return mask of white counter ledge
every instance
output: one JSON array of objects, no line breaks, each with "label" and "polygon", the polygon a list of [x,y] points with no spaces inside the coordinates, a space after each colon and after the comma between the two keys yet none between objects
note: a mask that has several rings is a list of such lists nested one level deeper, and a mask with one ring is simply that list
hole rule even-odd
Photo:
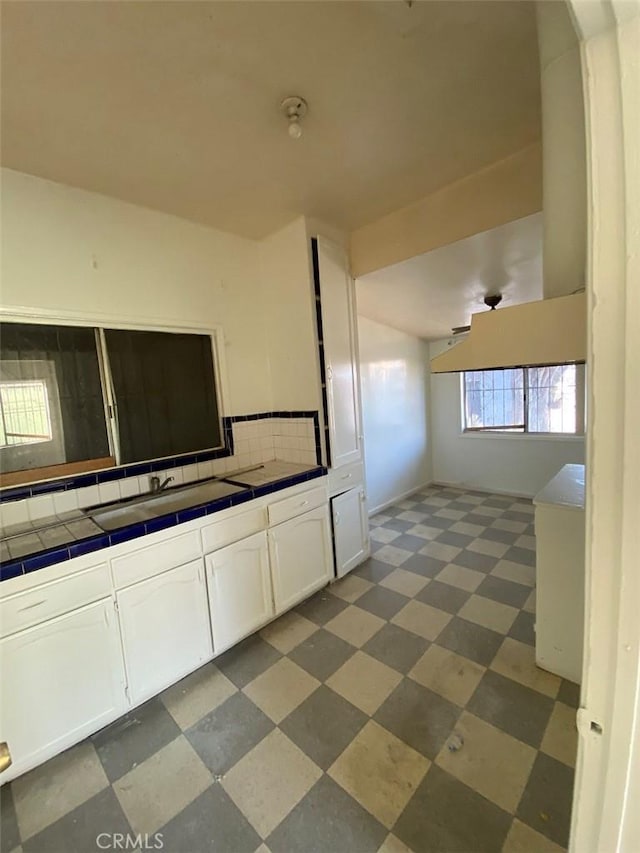
[{"label": "white counter ledge", "polygon": [[542,505],[563,507],[570,509],[584,510],[585,500],[585,466],[578,464],[567,464],[538,492],[533,501],[536,506]]}]

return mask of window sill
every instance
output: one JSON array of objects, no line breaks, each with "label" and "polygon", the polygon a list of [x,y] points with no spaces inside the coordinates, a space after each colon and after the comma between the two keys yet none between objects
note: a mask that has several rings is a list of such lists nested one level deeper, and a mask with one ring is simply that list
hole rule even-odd
[{"label": "window sill", "polygon": [[468,432],[462,431],[459,437],[467,439],[487,439],[494,440],[498,439],[502,440],[531,441],[570,442],[584,442],[586,436],[583,434],[540,433],[489,432]]}]

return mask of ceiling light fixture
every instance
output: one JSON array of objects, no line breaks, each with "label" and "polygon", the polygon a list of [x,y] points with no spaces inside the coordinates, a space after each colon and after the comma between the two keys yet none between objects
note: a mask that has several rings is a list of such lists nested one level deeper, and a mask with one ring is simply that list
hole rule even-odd
[{"label": "ceiling light fixture", "polygon": [[293,139],[300,139],[302,132],[301,121],[307,113],[308,106],[305,100],[299,96],[289,96],[283,100],[280,106],[281,110],[289,122],[288,130],[289,136]]}]

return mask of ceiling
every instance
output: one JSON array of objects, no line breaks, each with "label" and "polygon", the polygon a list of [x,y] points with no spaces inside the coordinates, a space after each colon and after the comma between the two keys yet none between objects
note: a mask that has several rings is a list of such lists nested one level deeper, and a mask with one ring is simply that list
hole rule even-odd
[{"label": "ceiling", "polygon": [[[60,2],[2,2],[2,162],[4,166],[115,197],[249,237],[261,238],[302,213],[347,230],[362,226],[539,139],[541,133],[538,55],[534,5],[529,2],[402,2],[190,2]],[[310,104],[301,140],[290,140],[278,103],[289,94],[301,94]]]},{"label": "ceiling", "polygon": [[356,282],[358,314],[428,340],[442,339],[449,336],[453,327],[470,324],[471,314],[487,310],[483,301],[485,295],[499,293],[503,296],[500,307],[542,299],[542,213],[537,213],[478,234],[362,277]]}]

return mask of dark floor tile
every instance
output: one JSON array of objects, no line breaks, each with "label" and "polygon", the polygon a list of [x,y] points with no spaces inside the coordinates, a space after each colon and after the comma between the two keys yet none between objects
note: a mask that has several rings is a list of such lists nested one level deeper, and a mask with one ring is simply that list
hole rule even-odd
[{"label": "dark floor tile", "polygon": [[395,625],[389,623],[381,628],[363,647],[363,651],[399,672],[407,674],[426,650],[429,645],[428,641]]},{"label": "dark floor tile", "polygon": [[543,753],[538,753],[526,787],[515,815],[536,830],[561,846],[566,847],[568,843],[571,814],[574,773],[573,769]]},{"label": "dark floor tile", "polygon": [[496,577],[492,575],[487,575],[476,590],[476,594],[481,595],[492,600],[515,607],[519,609],[523,607],[531,592],[531,588],[523,585]]},{"label": "dark floor tile", "polygon": [[379,542],[373,539],[370,539],[370,554],[374,554],[383,547],[385,543]]},{"label": "dark floor tile", "polygon": [[[22,844],[24,853],[78,853],[99,853],[102,844],[111,842],[113,834],[119,833],[125,836],[132,831],[113,789],[109,787],[102,791],[55,822]],[[99,838],[100,833],[105,833],[107,837]]]},{"label": "dark floor tile", "polygon": [[532,520],[532,514],[509,510],[507,510],[503,513],[502,518],[513,521],[523,522],[527,524],[531,524]]},{"label": "dark floor tile", "polygon": [[442,543],[452,545],[461,548],[465,548],[473,541],[474,537],[454,532],[447,530],[437,536],[436,541]]},{"label": "dark floor tile", "polygon": [[447,509],[454,510],[461,512],[468,513],[471,509],[472,505],[474,505],[464,501],[464,495],[458,495],[455,500],[454,500],[448,505]]},{"label": "dark floor tile", "polygon": [[414,597],[422,602],[455,615],[467,600],[471,596],[469,592],[433,579],[427,586]]},{"label": "dark floor tile", "polygon": [[490,665],[504,639],[502,635],[484,627],[468,621],[456,616],[450,621],[437,638],[437,644],[485,666]]},{"label": "dark floor tile", "polygon": [[525,530],[522,535],[528,535],[530,536],[535,537],[535,525],[534,523],[530,523]]},{"label": "dark floor tile", "polygon": [[282,656],[275,648],[261,638],[258,634],[254,634],[239,643],[218,657],[215,662],[217,666],[238,688],[242,688],[267,669]]},{"label": "dark floor tile", "polygon": [[468,550],[462,550],[455,558],[452,562],[460,566],[488,573],[494,568],[499,559],[491,556]]},{"label": "dark floor tile", "polygon": [[457,500],[462,494],[459,490],[455,490],[446,488],[440,490],[438,497],[440,497],[449,499],[453,501]]},{"label": "dark floor tile", "polygon": [[495,516],[483,514],[479,505],[478,507],[474,507],[473,511],[468,513],[464,520],[466,523],[470,523],[481,526],[489,527],[494,520],[495,522]]},{"label": "dark floor tile", "polygon": [[163,853],[214,853],[253,853],[260,845],[261,839],[239,809],[219,784],[214,784],[171,820],[160,831],[163,843]]},{"label": "dark floor tile", "polygon": [[304,601],[296,607],[296,612],[318,625],[321,626],[325,624],[341,612],[348,605],[343,600],[333,595],[327,586],[317,593]]},{"label": "dark floor tile", "polygon": [[408,534],[403,534],[393,541],[391,544],[395,546],[415,553],[425,546],[425,541],[423,538]]},{"label": "dark floor tile", "polygon": [[435,765],[433,764],[393,828],[393,833],[416,853],[500,853],[511,823],[510,815]]},{"label": "dark floor tile", "polygon": [[581,689],[580,685],[574,683],[568,680],[563,679],[558,693],[557,700],[576,709],[580,706],[580,697]]},{"label": "dark floor tile", "polygon": [[[359,576],[373,583],[377,583],[382,580],[395,569],[395,567],[374,558],[369,558],[356,569],[354,573]],[[383,547],[383,543],[379,544]],[[395,543],[388,543],[392,545]]]},{"label": "dark floor tile", "polygon": [[7,783],[0,788],[0,849],[1,853],[8,853],[20,844],[20,837],[14,805],[11,784]]},{"label": "dark floor tile", "polygon": [[93,736],[92,740],[110,782],[114,782],[129,771],[136,765],[142,762],[180,735],[181,730],[163,704],[158,698],[154,698]]},{"label": "dark floor tile", "polygon": [[[426,555],[414,554],[401,565],[402,569],[418,574],[424,577],[433,578],[438,575],[447,564],[446,562]],[[423,544],[427,545],[427,539]]]},{"label": "dark floor tile", "polygon": [[535,647],[535,616],[525,611],[521,611],[516,618],[508,634],[508,636]]},{"label": "dark floor tile", "polygon": [[491,724],[524,742],[536,748],[540,747],[554,704],[554,700],[497,673],[487,670],[467,705],[467,709]]},{"label": "dark floor tile", "polygon": [[274,723],[242,693],[236,693],[185,732],[185,735],[204,763],[213,774],[223,774],[264,738],[274,727]]},{"label": "dark floor tile", "polygon": [[482,534],[482,538],[487,540],[494,541],[509,545],[513,545],[521,534],[488,526]]},{"label": "dark floor tile", "polygon": [[512,498],[505,497],[505,498],[495,496],[491,496],[486,498],[483,502],[484,505],[491,507],[504,509],[510,507],[513,502]]},{"label": "dark floor tile", "polygon": [[289,653],[288,657],[320,681],[324,681],[328,678],[338,669],[354,654],[354,647],[345,641],[324,629],[320,629],[300,644]]},{"label": "dark floor tile", "polygon": [[376,853],[387,834],[387,830],[329,777],[324,775],[266,840],[267,847],[274,853],[350,853]]},{"label": "dark floor tile", "polygon": [[438,695],[405,677],[373,716],[376,721],[413,748],[430,759],[434,759],[449,736],[461,712],[459,708]]},{"label": "dark floor tile", "polygon": [[[434,514],[435,510],[440,509],[440,507],[431,507],[432,512],[425,521],[421,522],[423,525],[435,528],[439,528],[444,531],[449,529],[450,526],[456,523],[456,520],[438,516]],[[426,507],[424,508],[428,509],[430,508]]]},{"label": "dark floor tile", "polygon": [[380,586],[374,586],[357,599],[357,606],[384,619],[389,620],[403,607],[408,603],[409,599],[405,596],[393,591]]},{"label": "dark floor tile", "polygon": [[[400,533],[403,534],[415,525],[415,522],[411,522],[393,517],[391,520],[387,521],[384,525],[385,527]],[[404,510],[399,510],[399,512],[404,512]]]},{"label": "dark floor tile", "polygon": [[318,689],[290,714],[280,725],[280,729],[307,755],[323,770],[327,770],[353,739],[368,720],[368,716],[326,686],[322,684]]},{"label": "dark floor tile", "polygon": [[503,559],[529,566],[535,567],[536,552],[527,548],[523,548],[515,546],[512,546],[505,554]]}]

